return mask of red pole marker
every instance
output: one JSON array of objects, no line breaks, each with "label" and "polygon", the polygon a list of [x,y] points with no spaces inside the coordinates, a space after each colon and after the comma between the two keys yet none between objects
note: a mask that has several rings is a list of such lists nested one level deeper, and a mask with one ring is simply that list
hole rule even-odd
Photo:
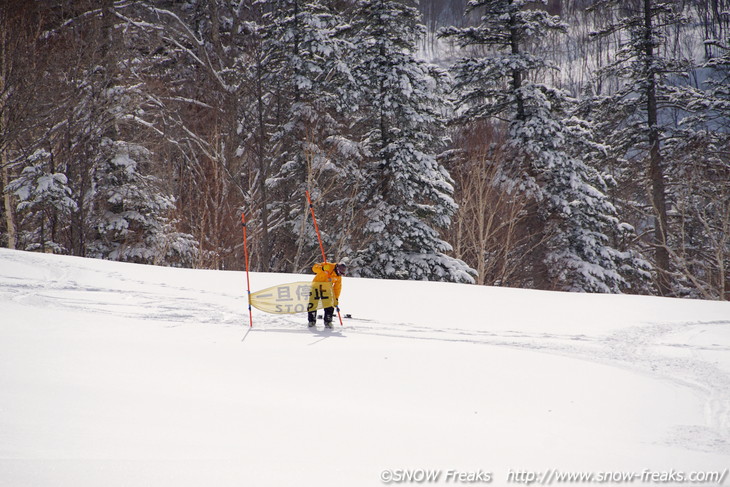
[{"label": "red pole marker", "polygon": [[243,237],[244,256],[245,264],[246,275],[247,285],[247,290],[248,306],[250,322],[250,327],[252,327],[252,321],[251,292],[249,272],[249,259],[247,247],[247,226],[244,214],[242,212],[241,218]]}]

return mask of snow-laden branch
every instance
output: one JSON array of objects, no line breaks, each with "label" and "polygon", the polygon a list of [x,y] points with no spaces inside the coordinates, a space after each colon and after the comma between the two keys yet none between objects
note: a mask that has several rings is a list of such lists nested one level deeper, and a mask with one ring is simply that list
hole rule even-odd
[{"label": "snow-laden branch", "polygon": [[181,34],[194,45],[198,47],[200,51],[200,55],[181,43],[178,39],[167,35],[161,35],[163,39],[173,44],[186,53],[198,64],[207,70],[214,78],[223,90],[229,93],[235,92],[236,88],[224,81],[218,69],[215,68],[205,46],[205,41],[197,36],[183,20],[175,13],[169,10],[150,6],[145,6],[151,13],[159,18],[164,17],[171,19],[178,27]]}]

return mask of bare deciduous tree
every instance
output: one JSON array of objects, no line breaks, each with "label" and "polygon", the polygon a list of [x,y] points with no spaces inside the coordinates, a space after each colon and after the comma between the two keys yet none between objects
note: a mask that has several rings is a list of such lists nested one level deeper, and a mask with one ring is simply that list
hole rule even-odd
[{"label": "bare deciduous tree", "polygon": [[538,256],[540,246],[544,243],[540,236],[539,224],[535,216],[535,203],[526,194],[510,189],[504,183],[504,172],[509,170],[513,156],[507,146],[503,132],[491,124],[481,123],[461,132],[454,140],[459,153],[450,167],[450,172],[456,183],[456,199],[459,209],[452,227],[447,236],[447,240],[454,242],[454,256],[463,260],[477,270],[477,284],[523,287],[531,285],[534,278],[534,268],[541,260]]}]

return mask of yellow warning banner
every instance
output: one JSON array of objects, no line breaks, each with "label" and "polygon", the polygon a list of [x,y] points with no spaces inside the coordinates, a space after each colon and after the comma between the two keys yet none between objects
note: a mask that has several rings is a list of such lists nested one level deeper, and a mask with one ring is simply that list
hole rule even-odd
[{"label": "yellow warning banner", "polygon": [[250,304],[260,310],[268,313],[283,314],[306,312],[322,308],[335,306],[335,299],[331,282],[295,282],[275,286],[250,294]]}]

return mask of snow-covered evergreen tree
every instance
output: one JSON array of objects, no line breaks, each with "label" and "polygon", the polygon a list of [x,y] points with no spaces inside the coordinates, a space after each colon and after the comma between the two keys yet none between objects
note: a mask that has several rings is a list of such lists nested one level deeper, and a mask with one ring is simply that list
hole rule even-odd
[{"label": "snow-covered evergreen tree", "polygon": [[94,180],[96,201],[92,224],[95,231],[88,245],[88,256],[131,262],[157,264],[190,265],[195,257],[196,244],[191,236],[175,232],[168,216],[175,206],[174,200],[160,191],[160,183],[158,179],[142,173],[140,168],[149,161],[149,151],[137,144],[105,139],[102,143],[102,156],[100,165],[96,168]]},{"label": "snow-covered evergreen tree", "polygon": [[690,72],[690,61],[680,57],[679,51],[667,45],[668,30],[676,28],[686,21],[681,3],[670,0],[633,0],[629,2],[609,0],[602,3],[598,18],[603,20],[593,34],[594,38],[601,39],[607,36],[618,37],[620,44],[612,59],[598,74],[599,86],[615,86],[613,91],[595,93],[588,103],[598,108],[591,116],[598,123],[600,132],[619,159],[635,161],[644,167],[640,201],[646,201],[647,211],[647,234],[651,235],[649,245],[653,260],[656,287],[660,295],[670,295],[675,280],[671,254],[672,240],[669,217],[671,197],[668,190],[672,163],[667,154],[666,140],[671,139],[677,115],[672,111],[683,104],[679,99],[687,96],[689,88],[680,78]]},{"label": "snow-covered evergreen tree", "polygon": [[[353,85],[348,65],[344,60],[347,44],[340,34],[343,22],[331,0],[263,0],[257,3],[264,12],[260,33],[262,40],[263,75],[257,79],[267,85],[267,103],[276,107],[275,127],[270,136],[271,153],[266,185],[280,197],[270,207],[270,228],[275,230],[273,245],[280,248],[295,240],[296,248],[290,252],[291,261],[278,263],[278,268],[299,271],[308,268],[318,248],[312,226],[306,223],[308,215],[304,197],[305,190],[309,189],[321,195],[336,184],[337,189],[330,198],[347,196],[342,192],[354,185],[357,146],[349,139],[340,114],[351,105],[349,87]],[[349,223],[345,212],[326,213],[320,206],[324,241],[329,245],[334,243],[337,233],[329,234]]]},{"label": "snow-covered evergreen tree", "polygon": [[60,244],[57,237],[57,229],[59,225],[59,220],[63,221],[70,215],[77,210],[77,204],[73,199],[66,175],[62,172],[56,171],[52,164],[51,154],[43,149],[39,149],[29,156],[23,164],[23,169],[20,175],[9,184],[5,191],[13,193],[18,199],[17,212],[24,221],[23,227],[28,228],[21,236],[20,247],[29,250],[51,251],[55,253],[64,253],[68,250]]},{"label": "snow-covered evergreen tree", "polygon": [[365,192],[361,194],[366,222],[363,229],[363,240],[368,245],[357,253],[353,262],[354,270],[362,276],[371,277],[473,282],[473,271],[463,262],[447,255],[453,248],[439,236],[438,229],[448,226],[456,209],[451,178],[436,156],[444,146],[443,121],[440,110],[443,101],[438,90],[444,73],[416,58],[416,42],[424,34],[417,9],[395,0],[363,0],[358,3],[351,20],[354,68],[353,73],[361,95],[358,126],[367,156],[362,170]]},{"label": "snow-covered evergreen tree", "polygon": [[558,239],[566,239],[565,243],[556,245],[557,249],[548,254],[550,273],[560,277],[555,280],[571,291],[607,292],[619,292],[634,283],[639,284],[646,282],[650,277],[651,265],[631,249],[618,249],[614,242],[623,242],[635,238],[635,230],[630,224],[619,221],[617,209],[606,195],[616,183],[611,176],[596,169],[605,161],[607,146],[598,143],[592,124],[578,117],[569,117],[564,113],[562,134],[556,134],[555,139],[558,144],[564,144],[565,154],[560,159],[564,167],[557,166],[551,170],[553,174],[551,184],[546,188],[552,201],[561,201],[554,209],[560,217],[549,224],[559,224]]},{"label": "snow-covered evergreen tree", "polygon": [[511,191],[524,191],[538,202],[538,218],[543,224],[540,262],[544,268],[539,286],[578,291],[619,292],[627,283],[622,274],[625,260],[632,257],[611,247],[608,235],[619,228],[615,209],[606,196],[606,183],[603,176],[585,162],[585,147],[593,147],[590,130],[584,122],[574,117],[571,100],[564,92],[533,81],[540,70],[553,69],[536,50],[547,33],[564,30],[565,26],[559,18],[535,6],[536,2],[524,0],[476,0],[469,3],[466,13],[479,12],[482,21],[474,27],[443,29],[440,36],[452,39],[463,48],[482,47],[487,54],[462,58],[452,68],[455,80],[458,121],[464,122],[477,119],[501,120],[509,124],[509,145],[518,156],[512,168],[505,168],[500,183]]}]

